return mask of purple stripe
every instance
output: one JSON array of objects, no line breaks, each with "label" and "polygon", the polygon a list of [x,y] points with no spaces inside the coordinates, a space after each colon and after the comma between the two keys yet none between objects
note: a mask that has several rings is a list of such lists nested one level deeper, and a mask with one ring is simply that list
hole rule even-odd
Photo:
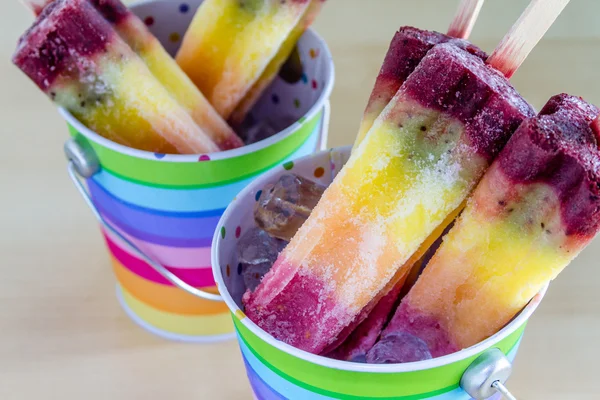
[{"label": "purple stripe", "polygon": [[[160,215],[169,217],[186,218],[202,218],[218,216],[219,218],[224,212],[226,208],[203,210],[205,211],[196,211],[192,212],[188,211],[167,211],[140,206],[122,199],[111,192],[99,182],[96,179],[96,174],[93,178],[86,181],[91,190],[100,190],[111,199],[116,202],[124,205],[131,209],[138,210],[154,215]],[[184,192],[180,191],[179,195],[186,196]],[[188,194],[187,197],[191,197]]]},{"label": "purple stripe", "polygon": [[120,227],[126,226],[153,236],[168,239],[194,240],[201,239],[211,239],[217,226],[220,216],[200,218],[180,218],[154,214],[137,209],[132,208],[122,203],[117,201],[93,184],[89,186],[91,195],[96,206],[113,221],[118,223]]},{"label": "purple stripe", "polygon": [[127,234],[137,239],[147,242],[164,246],[189,248],[196,247],[210,247],[212,244],[212,237],[199,239],[181,238],[168,238],[143,232],[120,223],[116,221],[110,216],[105,213],[100,209],[100,211],[104,219],[111,225],[116,227]]},{"label": "purple stripe", "polygon": [[254,394],[258,400],[286,400],[286,398],[276,392],[271,388],[257,375],[244,357],[243,356],[243,360],[246,368],[248,378],[250,382]]}]

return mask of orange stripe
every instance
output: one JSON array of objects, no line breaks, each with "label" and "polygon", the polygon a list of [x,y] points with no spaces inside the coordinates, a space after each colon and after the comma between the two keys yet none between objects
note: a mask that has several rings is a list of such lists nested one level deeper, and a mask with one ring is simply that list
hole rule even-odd
[{"label": "orange stripe", "polygon": [[173,334],[191,336],[214,336],[228,334],[234,332],[231,315],[229,312],[221,314],[207,315],[189,315],[173,314],[155,309],[142,302],[126,291],[121,288],[124,303],[129,307],[130,311],[146,323],[157,329]]},{"label": "orange stripe", "polygon": [[[228,312],[228,308],[224,302],[217,302],[201,299],[188,293],[183,290],[176,287],[157,284],[144,279],[136,275],[127,269],[122,265],[111,254],[111,258],[114,272],[118,280],[127,291],[139,300],[152,307],[169,313],[191,315],[211,315]],[[202,289],[212,293],[218,293],[216,287]]]}]

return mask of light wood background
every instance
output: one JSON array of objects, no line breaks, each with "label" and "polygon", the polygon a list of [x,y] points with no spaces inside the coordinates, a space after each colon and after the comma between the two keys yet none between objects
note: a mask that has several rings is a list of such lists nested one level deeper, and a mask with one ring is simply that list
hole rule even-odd
[{"label": "light wood background", "polygon": [[[2,146],[0,156],[0,335],[0,399],[188,399],[251,399],[237,344],[232,342],[208,346],[169,343],[149,335],[134,326],[118,307],[114,294],[114,281],[97,227],[66,175],[62,146],[67,129],[50,103],[9,61],[17,38],[28,26],[31,16],[14,0],[0,1],[0,113]],[[552,285],[547,297],[530,323],[509,384],[519,399],[600,399],[596,370],[600,356],[600,267],[600,243],[596,240]],[[330,0],[315,27],[329,42],[337,67],[330,140],[332,146],[352,143],[360,117],[393,31],[403,24],[445,31],[458,0]],[[514,77],[513,84],[538,108],[553,94],[567,91],[600,105],[599,69],[600,53],[600,4],[595,0],[574,0]],[[488,0],[471,38],[489,52],[527,4],[527,0]]]}]

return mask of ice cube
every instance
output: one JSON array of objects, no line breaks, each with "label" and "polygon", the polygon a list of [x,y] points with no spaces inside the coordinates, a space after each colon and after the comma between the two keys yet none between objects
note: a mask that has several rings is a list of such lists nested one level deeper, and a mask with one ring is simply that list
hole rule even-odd
[{"label": "ice cube", "polygon": [[308,217],[325,191],[325,187],[305,178],[292,174],[285,174],[273,185],[265,188],[256,205],[254,214],[257,225],[274,237],[289,241]]},{"label": "ice cube", "polygon": [[368,353],[366,358],[368,363],[379,364],[387,364],[413,362],[431,359],[432,357],[427,345],[424,341],[417,337],[408,333],[402,332],[392,334],[388,335],[381,339]]},{"label": "ice cube", "polygon": [[288,116],[282,116],[273,118],[267,117],[256,119],[254,116],[250,115],[244,121],[237,129],[237,132],[242,138],[246,145],[252,144],[268,138],[282,131],[293,124],[298,119]]},{"label": "ice cube", "polygon": [[262,278],[270,269],[280,253],[286,246],[288,242],[272,237],[263,230],[256,228],[251,228],[242,236],[237,245],[237,261],[247,289],[254,290]]}]

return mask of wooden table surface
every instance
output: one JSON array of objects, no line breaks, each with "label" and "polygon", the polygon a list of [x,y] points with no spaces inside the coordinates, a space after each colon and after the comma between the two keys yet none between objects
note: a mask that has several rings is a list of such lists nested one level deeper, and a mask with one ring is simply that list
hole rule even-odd
[{"label": "wooden table surface", "polygon": [[[0,110],[3,148],[0,157],[0,253],[3,259],[0,278],[0,399],[189,399],[251,399],[239,352],[235,341],[213,345],[187,345],[167,342],[147,334],[131,323],[116,303],[114,281],[96,224],[66,175],[62,147],[67,130],[51,103],[9,62],[17,37],[27,28],[31,18],[16,0],[4,0],[0,6],[2,33],[0,37]],[[600,333],[600,241],[595,242],[553,283],[545,300],[530,322],[509,385],[519,399],[598,399],[600,392],[596,384]],[[331,147],[351,143],[357,131],[359,119],[393,30],[404,24],[445,31],[456,2],[445,0],[330,0],[315,27],[328,41],[335,60],[337,78],[332,100]],[[538,108],[553,94],[567,91],[600,105],[600,88],[597,74],[600,57],[600,24],[596,23],[600,5],[594,0],[573,1],[512,80],[515,87]],[[527,4],[526,0],[487,0],[472,39],[489,52]]]}]

